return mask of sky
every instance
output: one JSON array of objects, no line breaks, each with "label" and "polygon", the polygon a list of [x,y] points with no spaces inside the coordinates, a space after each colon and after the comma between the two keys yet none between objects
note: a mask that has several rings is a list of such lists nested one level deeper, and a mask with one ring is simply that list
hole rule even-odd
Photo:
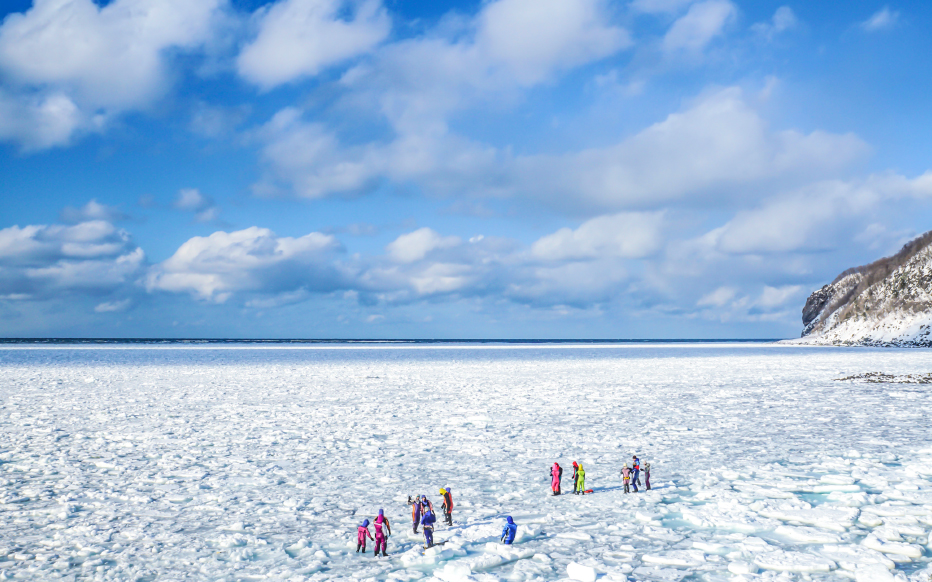
[{"label": "sky", "polygon": [[778,338],[799,336],[806,297],[844,270],[890,254],[932,226],[932,34],[932,2],[784,2],[725,0],[406,0],[6,0],[0,16],[0,337],[396,338]]}]

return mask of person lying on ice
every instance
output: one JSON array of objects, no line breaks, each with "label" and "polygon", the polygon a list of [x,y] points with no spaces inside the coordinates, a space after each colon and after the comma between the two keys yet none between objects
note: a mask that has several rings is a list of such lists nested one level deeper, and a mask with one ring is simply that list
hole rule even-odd
[{"label": "person lying on ice", "polygon": [[645,482],[646,490],[650,490],[651,489],[650,480],[650,463],[646,463],[644,467],[645,477]]},{"label": "person lying on ice", "polygon": [[580,465],[579,463],[577,472],[576,491],[579,495],[585,494],[585,471],[581,463]]},{"label": "person lying on ice", "polygon": [[449,487],[440,488],[440,493],[443,497],[444,500],[442,506],[443,511],[446,524],[452,526],[452,515],[453,505],[452,494]]},{"label": "person lying on ice", "polygon": [[503,529],[501,537],[501,541],[505,544],[511,545],[515,539],[517,527],[513,520],[511,516],[506,517],[507,522]]},{"label": "person lying on ice", "polygon": [[371,534],[368,529],[369,523],[368,519],[365,519],[359,527],[358,525],[357,536],[357,548],[356,552],[359,553],[361,548],[362,553],[366,553],[366,538],[373,539]]},{"label": "person lying on ice", "polygon": [[624,487],[624,491],[626,494],[629,493],[629,487],[631,475],[631,471],[626,463],[621,470],[621,474],[623,478]]},{"label": "person lying on ice", "polygon": [[382,556],[387,556],[387,545],[386,534],[383,530],[383,524],[387,531],[387,535],[391,535],[391,529],[388,519],[384,517],[384,510],[380,508],[378,517],[374,520],[375,540],[375,545],[374,556],[377,557],[381,549]]},{"label": "person lying on ice", "polygon": [[433,525],[436,519],[432,510],[429,510],[424,513],[422,520],[423,531],[425,536],[426,544],[428,548],[433,546]]},{"label": "person lying on ice", "polygon": [[418,526],[421,520],[421,497],[419,494],[413,501],[409,496],[408,500],[408,504],[412,506],[413,533],[418,534]]},{"label": "person lying on ice", "polygon": [[555,462],[550,472],[551,476],[551,483],[553,495],[561,495],[561,490],[560,490],[562,474],[563,471],[559,464]]}]

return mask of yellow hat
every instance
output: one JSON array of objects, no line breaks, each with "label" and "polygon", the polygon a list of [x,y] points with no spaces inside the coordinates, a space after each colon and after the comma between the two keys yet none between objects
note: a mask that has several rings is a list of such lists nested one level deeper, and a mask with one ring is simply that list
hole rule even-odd
[{"label": "yellow hat", "polygon": [[439,491],[441,495],[442,495],[446,493],[446,489],[441,487]]}]

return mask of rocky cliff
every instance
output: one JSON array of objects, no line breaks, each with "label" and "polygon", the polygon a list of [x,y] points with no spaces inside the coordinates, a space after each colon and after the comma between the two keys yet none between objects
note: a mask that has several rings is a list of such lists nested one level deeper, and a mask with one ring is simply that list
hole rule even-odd
[{"label": "rocky cliff", "polygon": [[843,272],[831,283],[812,293],[803,308],[802,317],[804,328],[801,339],[793,343],[807,343],[845,345],[913,346],[932,347],[932,230],[907,244],[895,255]]}]

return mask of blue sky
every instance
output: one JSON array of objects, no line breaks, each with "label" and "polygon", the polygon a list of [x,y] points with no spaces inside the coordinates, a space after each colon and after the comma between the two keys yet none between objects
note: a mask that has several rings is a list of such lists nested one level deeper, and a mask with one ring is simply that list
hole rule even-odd
[{"label": "blue sky", "polygon": [[932,225],[931,105],[932,6],[927,2],[746,2],[727,0],[498,0],[489,2],[296,0],[37,0],[5,2],[0,35],[0,332],[3,336],[137,337],[708,338],[797,336],[805,297],[845,269],[889,254]]}]

